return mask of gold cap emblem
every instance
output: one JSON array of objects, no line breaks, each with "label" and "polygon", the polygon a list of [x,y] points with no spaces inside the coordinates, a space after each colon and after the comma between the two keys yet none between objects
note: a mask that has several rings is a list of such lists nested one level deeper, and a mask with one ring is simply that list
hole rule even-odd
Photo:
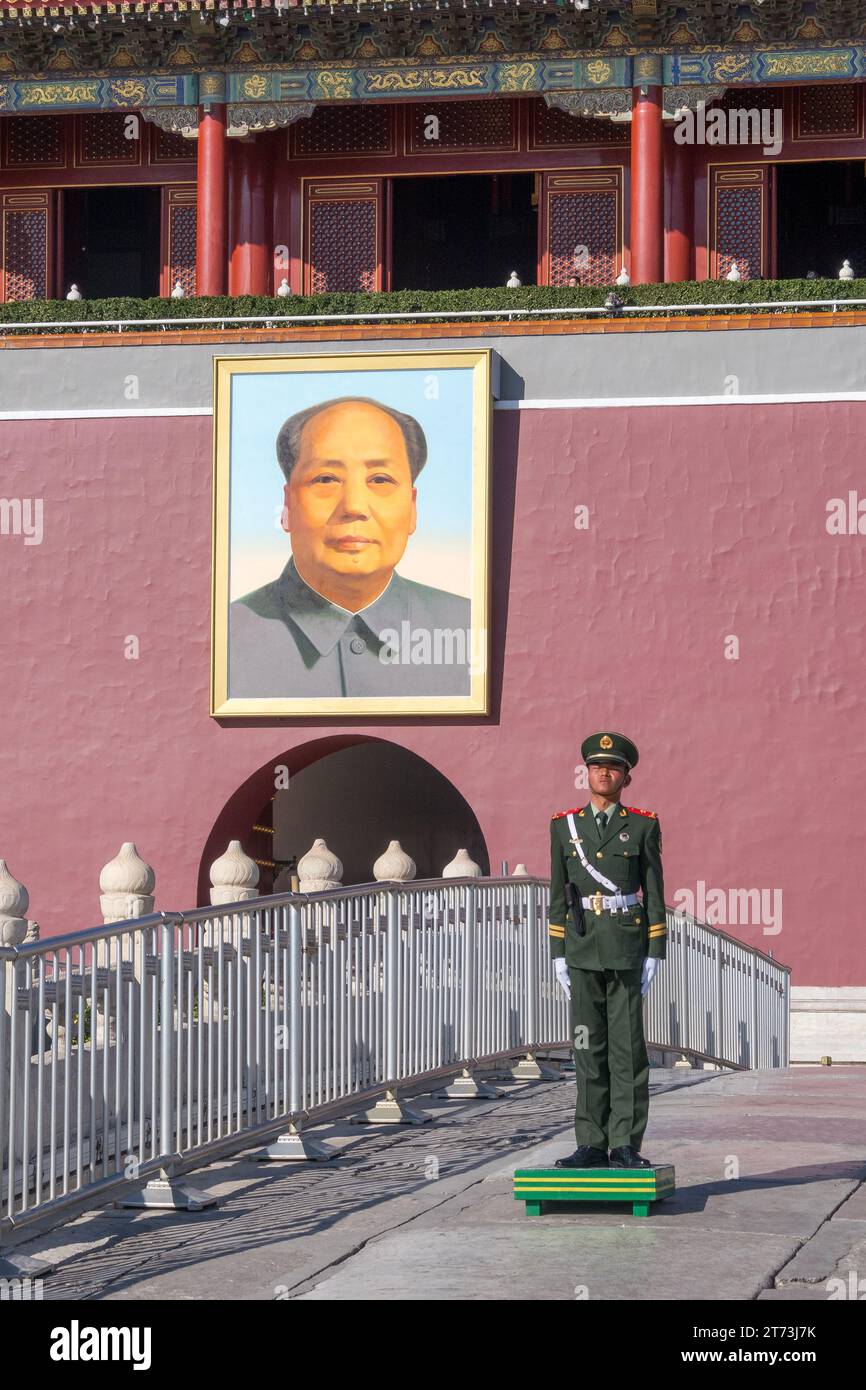
[{"label": "gold cap emblem", "polygon": [[610,749],[613,745],[612,739],[606,734],[601,736],[599,743],[602,749]]}]

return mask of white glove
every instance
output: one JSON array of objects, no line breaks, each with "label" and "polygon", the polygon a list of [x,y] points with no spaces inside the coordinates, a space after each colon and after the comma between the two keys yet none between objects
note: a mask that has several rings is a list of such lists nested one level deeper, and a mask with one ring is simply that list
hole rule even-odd
[{"label": "white glove", "polygon": [[641,992],[642,996],[646,995],[656,975],[659,963],[658,958],[646,958],[643,965],[641,985]]},{"label": "white glove", "polygon": [[567,963],[564,957],[560,957],[554,959],[554,969],[557,981],[570,1001],[571,996],[571,990]]}]

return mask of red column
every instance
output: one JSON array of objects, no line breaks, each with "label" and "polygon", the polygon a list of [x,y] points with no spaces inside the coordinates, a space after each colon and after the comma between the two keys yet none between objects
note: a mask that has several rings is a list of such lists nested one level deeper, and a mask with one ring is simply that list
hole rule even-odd
[{"label": "red column", "polygon": [[196,287],[197,295],[223,295],[226,291],[227,249],[226,106],[213,104],[209,109],[200,108],[199,117],[197,163]]},{"label": "red column", "polygon": [[631,283],[655,283],[662,281],[664,257],[662,107],[662,88],[656,84],[633,89],[631,142]]},{"label": "red column", "polygon": [[271,293],[272,259],[271,234],[272,211],[270,193],[270,164],[268,143],[263,136],[250,140],[244,139],[236,141],[230,168],[231,236],[229,272],[229,293],[233,295],[263,295]]},{"label": "red column", "polygon": [[694,184],[693,145],[676,143],[672,127],[665,132],[664,152],[665,194],[665,281],[676,282],[694,279]]}]

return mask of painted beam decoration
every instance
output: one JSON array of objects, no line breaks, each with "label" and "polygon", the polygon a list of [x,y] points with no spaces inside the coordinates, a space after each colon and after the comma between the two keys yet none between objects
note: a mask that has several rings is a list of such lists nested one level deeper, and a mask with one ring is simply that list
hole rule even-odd
[{"label": "painted beam decoration", "polygon": [[115,77],[101,76],[0,80],[0,112],[20,113],[103,110],[134,110],[141,107],[188,106],[211,102],[257,103],[294,102],[330,103],[431,98],[626,90],[640,82],[660,83],[666,87],[735,86],[866,79],[866,48],[859,46],[831,51],[702,54],[665,57],[656,56],[548,60],[536,57],[514,62],[466,61],[420,65],[411,61],[371,65],[341,64],[284,68],[279,70],[155,75],[144,72]]},{"label": "painted beam decoration", "polygon": [[552,62],[535,58],[520,62],[462,62],[420,65],[413,62],[364,66],[342,65],[325,68],[293,69],[249,74],[233,73],[227,78],[230,101],[274,101],[297,100],[327,101],[392,100],[403,98],[540,93],[551,90],[596,89],[630,84],[631,59],[618,58],[613,60],[595,59]]},{"label": "painted beam decoration", "polygon": [[159,77],[143,74],[119,78],[79,77],[28,81],[0,82],[0,112],[23,114],[67,111],[80,112],[95,110],[136,110],[143,106],[172,106],[195,105],[199,99],[199,79],[196,75]]},{"label": "painted beam decoration", "polygon": [[720,8],[716,0],[694,0],[673,20],[673,5],[640,0],[602,0],[581,11],[561,0],[533,0],[516,7],[512,0],[465,0],[462,7],[441,8],[438,0],[58,0],[56,5],[0,0],[0,113],[184,108],[208,103],[261,104],[371,102],[559,93],[622,92],[645,83],[679,89],[851,81],[866,79],[866,46],[856,42],[866,26],[866,0],[849,0],[847,27],[826,24],[826,4],[771,5],[759,0]]},{"label": "painted beam decoration", "polygon": [[793,82],[812,82],[862,79],[866,74],[866,48],[859,45],[832,49],[778,50],[747,52],[730,51],[697,55],[676,55],[664,57],[663,72],[665,85],[701,83],[709,84],[722,83],[728,86]]}]

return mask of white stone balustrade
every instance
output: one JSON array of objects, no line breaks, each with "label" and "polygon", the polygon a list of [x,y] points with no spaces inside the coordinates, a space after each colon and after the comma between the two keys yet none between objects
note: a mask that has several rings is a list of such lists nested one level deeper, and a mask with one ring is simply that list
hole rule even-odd
[{"label": "white stone balustrade", "polygon": [[373,866],[374,879],[379,882],[391,881],[406,882],[416,878],[416,864],[402,848],[398,840],[392,840],[385,851],[375,862]]},{"label": "white stone balustrade", "polygon": [[339,888],[342,880],[343,868],[342,862],[329,850],[323,838],[317,838],[310,849],[298,862],[299,888],[300,893],[311,893]]},{"label": "white stone balustrade", "polygon": [[124,842],[117,855],[104,866],[99,876],[100,902],[104,925],[108,925],[150,914],[154,909],[155,875],[153,869],[139,856],[134,842]]},{"label": "white stone balustrade", "polygon": [[29,904],[29,895],[26,888],[10,873],[5,860],[0,859],[0,945],[7,947],[21,945],[25,940],[31,925],[25,917]]},{"label": "white stone balustrade", "polygon": [[466,849],[462,847],[450,862],[443,867],[442,872],[442,878],[479,878],[483,876],[480,866],[471,859]]},{"label": "white stone balustrade", "polygon": [[210,869],[210,902],[215,906],[250,900],[259,896],[259,867],[244,851],[239,840],[231,840],[225,853],[213,862]]}]

